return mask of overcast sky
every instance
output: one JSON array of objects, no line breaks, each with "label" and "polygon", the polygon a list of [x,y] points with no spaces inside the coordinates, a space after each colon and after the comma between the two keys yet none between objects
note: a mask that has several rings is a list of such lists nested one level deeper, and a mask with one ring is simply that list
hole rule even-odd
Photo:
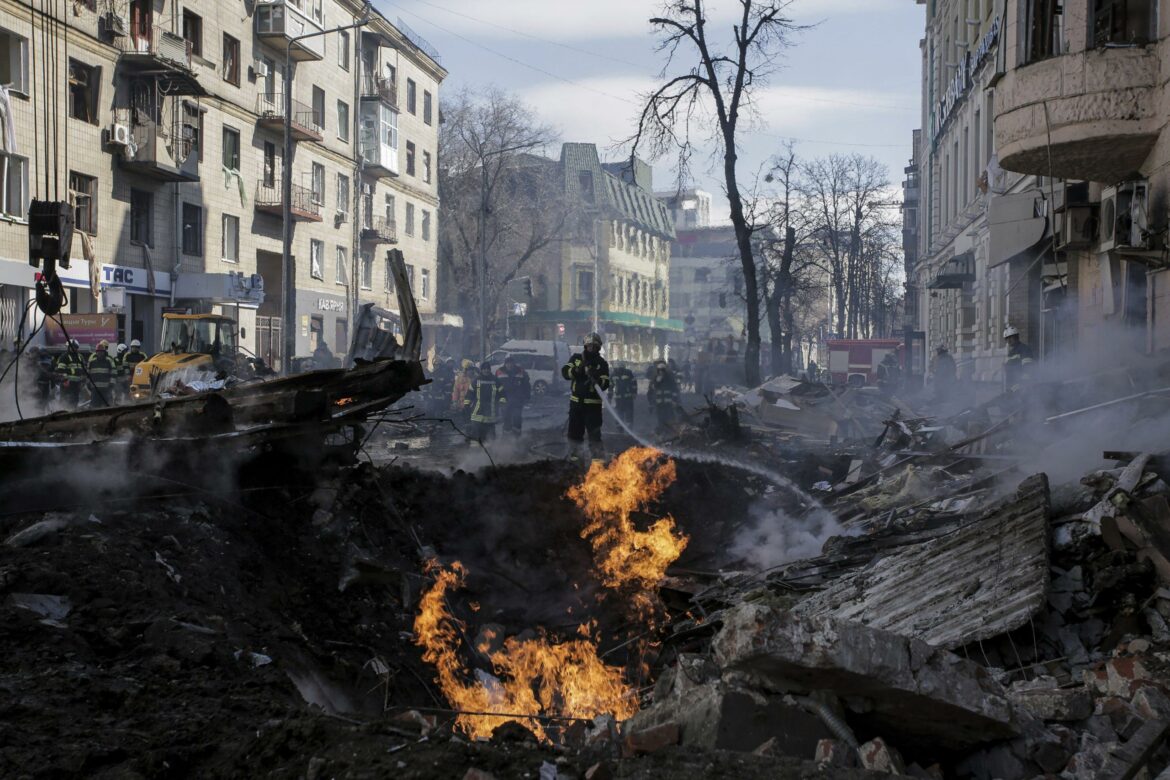
[{"label": "overcast sky", "polygon": [[[639,108],[638,95],[652,87],[663,62],[647,20],[662,8],[657,0],[375,0],[381,11],[392,21],[399,18],[438,49],[449,76],[442,88],[495,84],[517,94],[560,132],[562,141],[597,142],[604,159],[616,159],[621,153],[612,146],[631,135]],[[912,0],[794,0],[791,10],[798,22],[816,25],[798,36],[779,70],[758,97],[759,125],[745,132],[740,155],[740,178],[752,177],[787,138],[796,139],[798,153],[808,157],[853,151],[876,157],[889,167],[891,182],[899,182],[910,155],[911,132],[919,123],[919,41],[923,32],[924,9]],[[708,153],[696,165],[697,184],[717,196],[712,218],[727,221],[720,168],[712,165]],[[734,0],[710,0],[712,24],[708,29],[728,40]],[[655,189],[674,187],[671,159],[655,160]]]}]

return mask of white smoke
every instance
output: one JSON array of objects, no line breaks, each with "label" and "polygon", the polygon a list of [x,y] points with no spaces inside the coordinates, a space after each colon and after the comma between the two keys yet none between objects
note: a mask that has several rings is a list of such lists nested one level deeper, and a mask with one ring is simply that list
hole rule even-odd
[{"label": "white smoke", "polygon": [[799,519],[778,508],[756,505],[751,511],[751,520],[733,538],[729,550],[733,557],[758,570],[772,569],[783,564],[820,555],[824,544],[830,537],[845,534],[845,530],[833,514],[820,507],[814,507]]}]

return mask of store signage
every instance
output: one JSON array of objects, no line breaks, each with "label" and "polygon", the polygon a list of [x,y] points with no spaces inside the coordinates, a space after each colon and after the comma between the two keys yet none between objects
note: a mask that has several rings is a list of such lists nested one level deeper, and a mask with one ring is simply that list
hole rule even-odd
[{"label": "store signage", "polygon": [[325,298],[318,298],[317,303],[318,310],[329,312],[342,312],[345,310],[345,306],[344,302],[338,300]]},{"label": "store signage", "polygon": [[997,16],[993,20],[989,28],[975,49],[964,54],[957,65],[955,73],[934,110],[932,142],[937,138],[956,107],[961,101],[972,86],[972,77],[992,52],[999,41],[1001,30],[1001,17]]},{"label": "store signage", "polygon": [[82,346],[94,346],[102,339],[115,343],[118,338],[118,320],[117,315],[110,313],[84,314],[69,314],[63,313],[55,317],[46,319],[44,329],[46,345],[51,346],[65,345],[67,338],[77,339]]}]

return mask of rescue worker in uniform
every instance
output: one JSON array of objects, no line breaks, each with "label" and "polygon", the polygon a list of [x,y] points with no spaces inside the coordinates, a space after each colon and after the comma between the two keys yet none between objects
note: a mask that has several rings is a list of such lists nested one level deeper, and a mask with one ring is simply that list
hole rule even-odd
[{"label": "rescue worker in uniform", "polygon": [[949,398],[957,378],[956,363],[945,345],[938,345],[932,371],[934,380],[934,393],[936,401],[944,401]]},{"label": "rescue worker in uniform", "polygon": [[670,432],[676,417],[676,412],[680,405],[680,396],[677,381],[665,361],[658,360],[654,366],[654,376],[648,388],[647,397],[650,409],[656,415],[656,432],[661,434]]},{"label": "rescue worker in uniform", "polygon": [[433,386],[432,415],[439,416],[447,409],[454,386],[455,380],[455,371],[450,359],[444,356],[436,356],[435,363],[432,373]]},{"label": "rescue worker in uniform", "polygon": [[108,354],[109,344],[105,339],[98,342],[95,352],[90,357],[87,368],[91,397],[90,404],[91,408],[108,407],[114,403],[113,392],[119,369],[117,361]]},{"label": "rescue worker in uniform", "polygon": [[115,393],[116,403],[123,403],[128,396],[130,380],[130,373],[129,366],[125,360],[128,350],[128,346],[122,342],[115,349],[113,357],[116,363],[117,368],[115,382]]},{"label": "rescue worker in uniform", "polygon": [[1005,328],[1003,335],[1008,347],[1008,354],[1005,360],[1003,373],[1006,393],[1013,393],[1020,389],[1028,377],[1034,360],[1033,353],[1030,347],[1021,341],[1019,330],[1010,325]]},{"label": "rescue worker in uniform", "polygon": [[472,382],[463,403],[470,413],[471,428],[469,435],[477,442],[482,443],[495,438],[497,422],[507,399],[502,384],[492,373],[490,361],[481,362],[479,373]]},{"label": "rescue worker in uniform", "polygon": [[473,363],[469,359],[464,359],[461,364],[461,369],[455,376],[451,394],[451,410],[460,415],[464,415],[464,402],[471,388],[474,377]]},{"label": "rescue worker in uniform", "polygon": [[35,396],[38,408],[43,413],[47,413],[52,392],[53,374],[53,362],[51,356],[34,344],[26,349],[23,358],[25,362],[21,367],[21,372],[35,384]]},{"label": "rescue worker in uniform", "polygon": [[531,397],[531,384],[529,376],[525,370],[517,364],[514,358],[509,355],[496,373],[496,377],[501,385],[507,402],[503,407],[503,433],[519,437],[522,431],[522,409]]},{"label": "rescue worker in uniform", "polygon": [[877,369],[877,383],[883,394],[888,396],[898,391],[901,379],[901,369],[897,356],[894,352],[887,352]]},{"label": "rescue worker in uniform", "polygon": [[571,383],[569,416],[567,436],[570,448],[570,459],[578,459],[578,450],[588,434],[590,452],[592,459],[604,459],[604,451],[601,435],[602,419],[602,401],[599,392],[608,390],[610,383],[608,362],[601,357],[602,337],[594,331],[585,338],[583,352],[573,354],[561,370],[562,377]]},{"label": "rescue worker in uniform", "polygon": [[78,407],[83,376],[83,359],[79,352],[80,345],[76,339],[71,339],[68,345],[67,351],[58,357],[54,367],[56,375],[61,383],[61,398],[67,408],[74,409]]},{"label": "rescue worker in uniform", "polygon": [[611,377],[612,383],[609,389],[609,398],[614,404],[618,416],[629,426],[633,427],[635,416],[635,400],[638,392],[636,375],[624,364],[618,364]]}]

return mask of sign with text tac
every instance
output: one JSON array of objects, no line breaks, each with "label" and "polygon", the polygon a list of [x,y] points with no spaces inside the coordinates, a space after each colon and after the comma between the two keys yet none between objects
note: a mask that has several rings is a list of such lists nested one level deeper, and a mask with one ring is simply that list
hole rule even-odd
[{"label": "sign with text tac", "polygon": [[67,341],[66,330],[69,337],[78,340],[82,346],[94,347],[101,339],[116,343],[118,335],[118,320],[116,314],[61,314],[56,317],[46,319],[44,331],[46,344],[50,346],[65,345]]}]

